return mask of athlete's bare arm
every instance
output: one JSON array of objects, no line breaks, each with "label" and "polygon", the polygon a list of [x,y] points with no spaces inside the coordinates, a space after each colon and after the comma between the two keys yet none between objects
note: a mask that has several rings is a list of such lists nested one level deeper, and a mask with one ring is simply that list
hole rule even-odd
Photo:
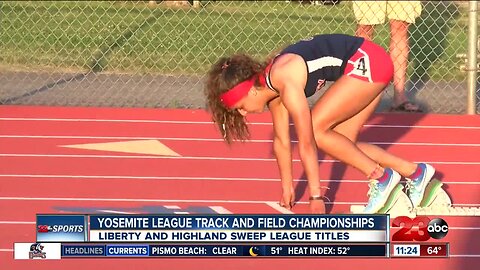
[{"label": "athlete's bare arm", "polygon": [[298,145],[300,155],[304,169],[308,179],[309,188],[310,192],[310,196],[321,196],[320,190],[319,169],[317,149],[313,131],[311,114],[309,105],[304,92],[304,87],[306,83],[307,76],[307,71],[304,60],[299,56],[291,54],[285,54],[277,59],[272,68],[271,77],[273,85],[279,90],[282,102],[293,120],[299,141]]},{"label": "athlete's bare arm", "polygon": [[282,194],[281,205],[290,208],[295,200],[293,181],[292,162],[291,143],[289,131],[289,115],[288,111],[282,103],[280,98],[276,98],[269,103],[269,109],[272,115],[274,131],[273,144],[273,148],[279,169],[282,186]]}]

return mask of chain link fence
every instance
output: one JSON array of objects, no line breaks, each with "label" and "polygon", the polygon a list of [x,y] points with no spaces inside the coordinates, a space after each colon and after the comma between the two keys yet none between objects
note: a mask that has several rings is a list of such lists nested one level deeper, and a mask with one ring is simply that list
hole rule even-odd
[{"label": "chain link fence", "polygon": [[[278,48],[302,38],[317,34],[337,32],[355,34],[356,24],[351,1],[331,1],[112,1],[1,1],[0,8],[1,29],[0,34],[0,105],[16,104],[66,106],[204,108],[203,78],[210,65],[221,56],[237,52],[246,52],[261,60]],[[454,1],[423,1],[421,17],[410,27],[410,58],[408,72],[407,94],[430,112],[445,113],[464,113],[466,104],[466,74],[462,67],[466,64],[461,55],[467,52],[468,15],[465,3]],[[376,26],[374,40],[385,48],[389,47],[389,24]],[[393,91],[389,86],[379,111],[389,105]]]}]

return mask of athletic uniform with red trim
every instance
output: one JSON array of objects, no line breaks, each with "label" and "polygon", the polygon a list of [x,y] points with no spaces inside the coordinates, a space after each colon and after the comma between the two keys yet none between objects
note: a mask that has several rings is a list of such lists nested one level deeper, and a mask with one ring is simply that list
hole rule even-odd
[{"label": "athletic uniform with red trim", "polygon": [[[298,42],[289,46],[277,55],[273,61],[278,57],[284,54],[291,53],[301,56],[305,61],[308,73],[306,85],[304,90],[306,97],[310,97],[323,87],[326,81],[335,81],[343,75],[347,75],[362,80],[369,82],[381,82],[388,83],[391,79],[393,75],[393,64],[390,57],[381,46],[360,37],[352,36],[341,34],[326,34],[324,35],[318,35]],[[271,89],[278,92],[271,83],[269,73],[269,68],[266,69],[266,85]]]},{"label": "athletic uniform with red trim", "polygon": [[[219,100],[228,108],[233,108],[238,101],[245,96],[258,79],[262,86],[266,86],[278,93],[270,81],[270,70],[275,61],[279,56],[290,53],[301,56],[305,62],[307,70],[307,79],[304,91],[306,97],[310,97],[323,87],[326,81],[335,81],[344,75],[367,82],[388,84],[393,76],[393,63],[387,52],[380,46],[363,38],[342,34],[326,34],[314,36],[298,42],[287,47],[278,54],[261,74],[256,74],[221,95]],[[391,168],[385,168],[384,175],[379,179],[372,179],[370,183],[369,201],[363,212],[367,213],[376,213],[386,202],[391,192],[400,180],[401,176]],[[406,177],[409,190],[409,196],[415,208],[420,204],[424,194],[426,186],[435,172],[434,168],[427,164],[420,163],[416,171],[411,177]]]},{"label": "athletic uniform with red trim", "polygon": [[[270,79],[270,68],[277,57],[289,53],[301,56],[305,62],[307,70],[307,80],[304,90],[306,98],[312,96],[324,86],[326,81],[335,81],[344,75],[367,82],[388,84],[393,76],[393,62],[385,50],[380,46],[363,38],[341,34],[327,34],[325,35],[318,35],[306,40],[302,40],[286,48],[279,54],[275,58],[265,71],[265,84],[271,89],[278,92],[273,86]],[[376,180],[371,181],[369,193],[369,201],[364,210],[365,213],[374,213],[385,204],[394,188],[400,180],[401,176],[390,168],[385,168],[385,172],[380,181]],[[412,176],[407,178],[407,185],[410,191],[409,196],[414,206],[418,206],[423,197],[426,186],[435,172],[434,168],[427,164],[422,163],[417,167],[417,171]]]}]

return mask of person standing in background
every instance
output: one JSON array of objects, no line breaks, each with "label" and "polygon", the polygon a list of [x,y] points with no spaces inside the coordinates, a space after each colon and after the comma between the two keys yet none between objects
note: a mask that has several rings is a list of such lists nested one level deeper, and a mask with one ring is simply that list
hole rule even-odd
[{"label": "person standing in background", "polygon": [[405,92],[406,78],[410,48],[408,30],[410,25],[421,15],[422,9],[421,1],[389,1],[353,1],[353,7],[354,13],[357,23],[356,35],[369,40],[373,39],[375,26],[384,23],[386,18],[389,18],[390,30],[390,41],[389,52],[394,64],[394,75],[393,79],[394,95],[390,111],[403,112],[423,112],[420,107],[409,100]]}]

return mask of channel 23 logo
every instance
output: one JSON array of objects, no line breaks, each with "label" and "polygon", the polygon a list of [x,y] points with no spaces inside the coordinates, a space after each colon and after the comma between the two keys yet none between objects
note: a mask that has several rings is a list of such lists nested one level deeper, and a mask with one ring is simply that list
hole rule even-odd
[{"label": "channel 23 logo", "polygon": [[47,225],[38,225],[37,228],[37,232],[44,233],[51,231],[52,231],[52,227]]},{"label": "channel 23 logo", "polygon": [[408,217],[404,216],[394,218],[392,222],[392,227],[396,227],[400,229],[392,235],[392,241],[426,241],[432,238],[436,239],[440,239],[444,238],[447,234],[449,230],[448,224],[443,219],[439,218],[435,218],[431,220],[427,217],[423,216],[418,216],[412,219]]}]

